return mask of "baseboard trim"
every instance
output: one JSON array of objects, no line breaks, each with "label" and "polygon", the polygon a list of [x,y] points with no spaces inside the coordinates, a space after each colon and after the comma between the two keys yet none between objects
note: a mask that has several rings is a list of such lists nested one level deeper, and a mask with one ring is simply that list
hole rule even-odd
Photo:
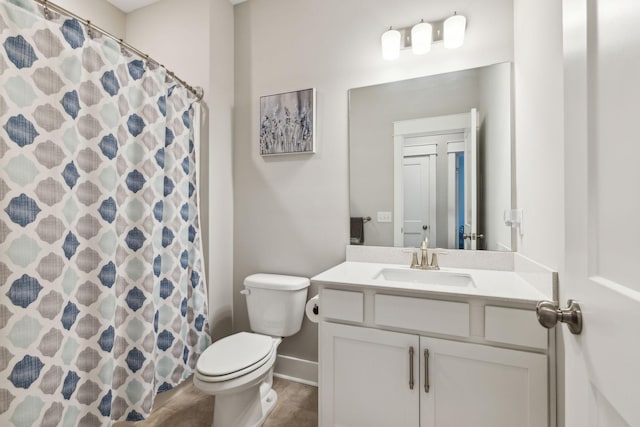
[{"label": "baseboard trim", "polygon": [[284,355],[278,355],[276,361],[274,369],[274,376],[284,379],[318,387],[318,364],[317,362]]},{"label": "baseboard trim", "polygon": [[307,385],[312,386],[318,387],[318,383],[316,382],[309,381],[299,378],[296,377],[292,377],[274,372],[273,376],[282,379]]}]

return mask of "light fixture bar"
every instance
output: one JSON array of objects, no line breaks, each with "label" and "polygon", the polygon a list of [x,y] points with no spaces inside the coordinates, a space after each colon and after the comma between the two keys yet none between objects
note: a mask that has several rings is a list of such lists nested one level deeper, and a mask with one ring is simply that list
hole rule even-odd
[{"label": "light fixture bar", "polygon": [[[401,33],[400,46],[401,50],[408,49],[412,48],[412,41],[411,32],[413,25],[408,27],[398,28],[395,29]],[[436,42],[443,41],[444,29],[444,19],[439,21],[428,21],[432,26],[432,42]]]},{"label": "light fixture bar", "polygon": [[443,44],[446,49],[454,49],[462,46],[464,43],[467,21],[465,15],[459,15],[455,11],[453,15],[443,20],[428,22],[421,21],[411,27],[395,28],[391,28],[382,34],[381,39],[382,55],[384,60],[391,61],[397,59],[400,55],[401,50],[412,49],[413,53],[417,55],[422,55],[429,52],[433,43],[443,41]]}]

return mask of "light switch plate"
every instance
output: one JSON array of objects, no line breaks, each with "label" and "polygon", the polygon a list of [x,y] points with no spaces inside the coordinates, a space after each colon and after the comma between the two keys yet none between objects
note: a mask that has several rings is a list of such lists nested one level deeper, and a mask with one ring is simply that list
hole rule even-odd
[{"label": "light switch plate", "polygon": [[388,223],[392,222],[392,212],[377,212],[377,222],[380,223]]}]

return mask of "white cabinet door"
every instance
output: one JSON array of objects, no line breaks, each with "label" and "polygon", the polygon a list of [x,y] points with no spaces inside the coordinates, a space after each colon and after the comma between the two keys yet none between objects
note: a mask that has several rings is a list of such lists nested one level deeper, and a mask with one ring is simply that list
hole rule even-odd
[{"label": "white cabinet door", "polygon": [[[421,377],[420,382],[420,427],[548,427],[547,356],[540,354],[496,348],[488,346],[421,337],[420,342]],[[425,351],[428,351],[428,360],[425,360]],[[428,392],[424,387],[429,384]]]},{"label": "white cabinet door", "polygon": [[[320,326],[319,425],[326,427],[340,426],[344,427],[405,426],[416,427],[419,422],[419,367],[418,356],[419,338],[413,335],[321,322]],[[412,365],[410,361],[410,351],[412,347],[414,352]],[[409,386],[413,372],[413,389]]]}]

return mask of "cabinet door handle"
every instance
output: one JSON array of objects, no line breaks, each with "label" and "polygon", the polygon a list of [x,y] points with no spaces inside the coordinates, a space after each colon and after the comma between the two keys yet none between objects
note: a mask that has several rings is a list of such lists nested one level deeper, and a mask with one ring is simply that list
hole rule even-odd
[{"label": "cabinet door handle", "polygon": [[424,352],[425,372],[424,383],[425,393],[429,393],[430,386],[429,383],[429,353],[427,349],[425,349]]},{"label": "cabinet door handle", "polygon": [[409,387],[412,391],[414,387],[414,365],[413,361],[414,355],[414,348],[411,346],[409,349]]}]

